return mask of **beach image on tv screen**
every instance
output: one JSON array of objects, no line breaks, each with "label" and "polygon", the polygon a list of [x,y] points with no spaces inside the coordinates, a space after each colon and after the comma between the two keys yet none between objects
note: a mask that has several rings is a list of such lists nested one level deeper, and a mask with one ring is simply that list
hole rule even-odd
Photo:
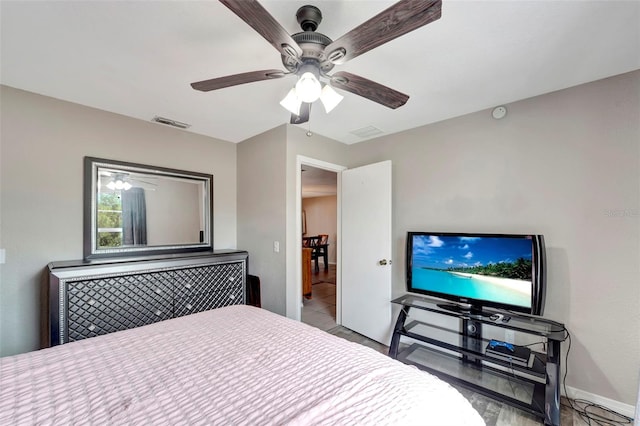
[{"label": "beach image on tv screen", "polygon": [[532,241],[528,238],[496,237],[474,237],[431,235],[413,235],[412,271],[412,284],[415,289],[525,307],[531,307],[532,273]]}]

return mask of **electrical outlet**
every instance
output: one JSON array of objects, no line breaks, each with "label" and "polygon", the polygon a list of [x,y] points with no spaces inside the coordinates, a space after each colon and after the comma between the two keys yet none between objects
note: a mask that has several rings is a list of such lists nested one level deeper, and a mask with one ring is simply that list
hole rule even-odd
[{"label": "electrical outlet", "polygon": [[512,330],[507,330],[509,329],[505,330],[505,342],[511,343],[515,343],[515,332]]}]

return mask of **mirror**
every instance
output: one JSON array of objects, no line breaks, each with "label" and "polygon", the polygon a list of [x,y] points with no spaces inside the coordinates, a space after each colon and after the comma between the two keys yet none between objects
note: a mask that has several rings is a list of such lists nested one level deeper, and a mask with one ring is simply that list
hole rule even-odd
[{"label": "mirror", "polygon": [[84,172],[84,259],[106,257],[208,251],[213,249],[213,175],[89,157],[85,157]]}]

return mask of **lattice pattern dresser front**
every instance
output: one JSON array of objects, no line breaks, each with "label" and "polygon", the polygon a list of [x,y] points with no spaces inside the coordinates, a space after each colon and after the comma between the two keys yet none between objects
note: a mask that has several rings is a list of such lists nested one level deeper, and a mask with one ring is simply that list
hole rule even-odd
[{"label": "lattice pattern dresser front", "polygon": [[225,252],[216,254],[160,259],[94,263],[80,262],[59,262],[49,264],[47,330],[43,334],[43,347],[65,343],[140,326],[181,316],[235,304],[244,304],[246,300],[247,252]]}]

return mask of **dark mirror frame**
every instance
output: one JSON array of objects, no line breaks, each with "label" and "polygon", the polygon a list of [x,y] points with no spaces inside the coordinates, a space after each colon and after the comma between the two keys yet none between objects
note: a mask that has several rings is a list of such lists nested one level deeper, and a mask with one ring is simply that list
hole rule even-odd
[{"label": "dark mirror frame", "polygon": [[[83,251],[85,260],[119,257],[133,257],[196,252],[213,250],[213,175],[167,168],[92,157],[84,157],[84,215],[83,232],[84,236]],[[114,248],[99,248],[97,241],[97,211],[98,167],[113,168],[121,170],[147,174],[151,177],[156,178],[164,176],[187,179],[203,182],[205,186],[205,194],[204,211],[205,223],[203,237],[203,242],[191,244],[178,244],[151,246],[129,246]]]}]

